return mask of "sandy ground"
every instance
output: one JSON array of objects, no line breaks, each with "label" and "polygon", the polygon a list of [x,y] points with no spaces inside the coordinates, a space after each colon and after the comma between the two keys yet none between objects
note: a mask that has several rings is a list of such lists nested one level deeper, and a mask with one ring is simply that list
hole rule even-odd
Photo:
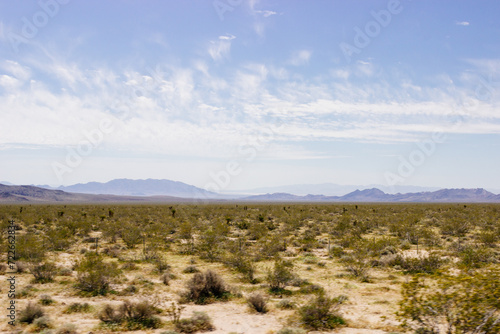
[{"label": "sandy ground", "polygon": [[[138,270],[126,271],[124,281],[115,287],[117,292],[134,283],[140,290],[134,296],[112,295],[96,297],[81,297],[73,286],[75,281],[76,271],[71,277],[57,276],[55,283],[41,284],[32,284],[35,289],[30,296],[16,300],[18,311],[26,306],[29,300],[37,302],[42,294],[49,294],[57,302],[52,306],[43,306],[56,328],[66,323],[76,324],[79,333],[107,333],[99,327],[98,312],[107,303],[116,305],[127,299],[134,300],[145,299],[156,303],[163,308],[179,298],[179,292],[183,290],[186,282],[193,274],[182,274],[182,270],[190,264],[191,257],[171,254],[168,261],[177,277],[168,287],[161,283],[158,274],[153,272],[151,264],[140,264]],[[299,258],[296,259],[296,273],[302,278],[324,287],[328,295],[333,296],[344,295],[349,297],[347,301],[342,307],[341,312],[349,326],[333,331],[344,334],[377,334],[401,331],[394,315],[400,296],[400,283],[406,279],[402,276],[394,276],[386,271],[371,270],[371,282],[363,283],[346,276],[341,266],[335,259],[327,258],[324,250],[316,251],[317,260],[326,263],[320,267],[314,263],[307,263]],[[237,298],[230,301],[204,305],[187,304],[182,317],[190,317],[193,311],[204,311],[210,316],[216,329],[210,333],[216,334],[223,333],[272,334],[287,326],[293,326],[295,310],[279,310],[275,305],[281,299],[272,296],[269,302],[270,312],[262,315],[251,311],[243,298]],[[228,285],[232,286],[245,296],[256,290],[266,292],[265,287],[241,282],[237,274],[217,263],[207,263],[196,259],[196,265],[201,271],[210,268],[221,274]],[[90,313],[63,314],[63,310],[73,302],[88,303],[94,306],[94,312]],[[60,267],[70,268],[78,256],[78,252],[57,254],[56,262]],[[0,275],[0,307],[5,310],[8,304],[6,275]],[[28,273],[16,274],[16,289],[18,293],[31,282],[32,275]],[[31,327],[24,325],[13,328],[7,324],[5,315],[0,323],[0,333],[14,333],[14,329],[28,331]],[[167,316],[162,314],[161,318],[168,324],[163,328],[155,330],[131,331],[126,333],[161,333],[172,327]],[[299,305],[304,305],[312,295],[294,294],[291,298]],[[258,272],[262,277],[270,263],[258,262]]]}]

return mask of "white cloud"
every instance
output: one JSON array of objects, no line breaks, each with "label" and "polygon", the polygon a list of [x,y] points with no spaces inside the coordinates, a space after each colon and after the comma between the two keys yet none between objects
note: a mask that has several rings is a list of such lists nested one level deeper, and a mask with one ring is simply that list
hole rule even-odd
[{"label": "white cloud", "polygon": [[277,12],[269,10],[256,10],[255,13],[259,14],[266,18],[270,16],[278,14],[277,13]]},{"label": "white cloud", "polygon": [[456,21],[455,24],[457,25],[464,26],[468,26],[471,24],[467,21]]},{"label": "white cloud", "polygon": [[224,36],[219,36],[218,40],[214,41],[211,41],[208,50],[209,55],[211,56],[214,61],[219,61],[228,56],[230,51],[232,40],[236,38],[235,36],[231,35],[222,35]]},{"label": "white cloud", "polygon": [[[437,129],[452,133],[481,134],[500,134],[499,102],[491,101],[480,101],[469,91],[457,88],[451,93],[445,89],[420,87],[406,80],[396,87],[378,79],[362,84],[350,82],[350,72],[345,69],[333,69],[330,76],[310,82],[282,69],[259,63],[250,63],[235,69],[234,75],[226,77],[214,76],[206,63],[197,60],[192,68],[173,67],[169,65],[159,66],[154,75],[131,70],[124,73],[118,73],[106,68],[83,70],[75,65],[66,70],[65,65],[54,63],[43,70],[48,71],[59,68],[70,77],[59,75],[51,79],[60,82],[47,87],[39,77],[39,70],[12,63],[10,73],[0,76],[0,85],[6,89],[0,92],[2,122],[0,126],[0,145],[5,149],[12,145],[41,145],[45,147],[61,147],[78,144],[84,138],[84,131],[94,130],[102,119],[111,118],[116,129],[103,140],[108,149],[135,152],[149,152],[201,157],[209,156],[222,157],[231,156],[239,145],[257,136],[272,123],[278,120],[284,123],[273,139],[280,143],[289,142],[293,146],[309,141],[332,141],[348,139],[356,141],[389,142],[414,141]],[[31,80],[29,90],[19,84],[14,72],[20,77]],[[232,41],[231,36],[226,36],[220,41]],[[303,151],[300,157],[314,157]],[[66,88],[74,81],[75,90]],[[372,66],[367,61],[358,66]],[[10,124],[23,124],[18,127],[7,126]],[[480,62],[486,66],[493,66],[488,62]],[[294,156],[287,153],[279,157]]]}]

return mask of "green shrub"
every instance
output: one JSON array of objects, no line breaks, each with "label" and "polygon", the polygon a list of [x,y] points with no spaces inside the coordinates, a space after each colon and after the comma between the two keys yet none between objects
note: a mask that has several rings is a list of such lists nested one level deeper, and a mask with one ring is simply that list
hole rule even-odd
[{"label": "green shrub", "polygon": [[55,302],[50,295],[48,295],[44,294],[40,296],[39,303],[43,305],[51,305],[55,303]]},{"label": "green shrub", "polygon": [[320,294],[324,293],[324,289],[322,286],[315,284],[309,284],[302,286],[299,290],[299,292],[305,294]]},{"label": "green shrub", "polygon": [[155,329],[161,327],[161,320],[155,314],[162,312],[146,301],[138,302],[134,302],[126,301],[116,309],[107,303],[99,315],[99,319],[105,324],[113,326],[117,325],[128,330],[138,330],[146,328],[150,328]]},{"label": "green shrub", "polygon": [[77,313],[88,313],[92,311],[93,309],[93,307],[89,304],[85,302],[86,303],[81,303],[75,302],[66,307],[66,309],[62,312],[66,314]]},{"label": "green shrub", "polygon": [[198,331],[210,331],[215,329],[209,316],[204,312],[193,312],[193,316],[190,318],[180,319],[175,325],[177,330],[182,333],[194,333]]},{"label": "green shrub", "polygon": [[56,265],[50,262],[44,262],[37,264],[33,264],[29,266],[31,274],[34,276],[34,282],[39,283],[45,283],[52,282],[58,271],[58,269]]},{"label": "green shrub", "polygon": [[76,267],[78,274],[77,280],[78,282],[77,286],[81,291],[90,293],[93,295],[105,295],[109,290],[111,282],[121,274],[117,267],[116,263],[105,263],[100,255],[96,255],[95,253],[90,253]]},{"label": "green shrub", "polygon": [[41,262],[45,256],[46,248],[44,245],[41,237],[35,234],[27,233],[28,234],[16,236],[16,245],[15,260],[19,259],[24,260],[35,263],[37,262]]},{"label": "green shrub", "polygon": [[299,309],[300,318],[304,326],[311,329],[316,330],[326,329],[326,330],[335,328],[345,324],[345,320],[340,316],[339,311],[340,305],[345,301],[345,297],[330,298],[323,294],[321,294]]},{"label": "green shrub", "polygon": [[432,274],[439,270],[445,262],[437,253],[431,253],[427,256],[417,257],[403,257],[402,255],[398,254],[391,262],[392,265],[398,265],[408,273],[413,273],[411,274],[419,273],[423,273]]},{"label": "green shrub", "polygon": [[266,277],[272,292],[278,292],[284,290],[289,283],[294,277],[293,272],[293,263],[284,261],[280,258],[275,259],[273,269],[268,271],[267,277]]},{"label": "green shrub", "polygon": [[371,267],[371,263],[369,255],[366,249],[364,249],[362,245],[352,252],[345,255],[341,258],[341,262],[343,263],[344,267],[350,274],[364,282],[367,282],[369,279],[369,271]]},{"label": "green shrub", "polygon": [[188,291],[185,297],[188,301],[193,301],[198,304],[205,304],[210,302],[215,299],[227,299],[229,296],[229,292],[226,287],[224,282],[220,276],[211,270],[207,270],[206,272],[202,273],[196,273],[192,278],[187,284]]},{"label": "green shrub", "polygon": [[480,247],[469,246],[465,247],[459,252],[460,264],[464,267],[468,269],[473,268],[480,268],[485,265],[489,263],[496,262],[495,256],[491,249],[484,247]]},{"label": "green shrub", "polygon": [[439,333],[441,329],[446,333],[478,333],[491,334],[500,332],[500,284],[500,272],[496,271],[477,273],[470,275],[462,274],[458,276],[443,276],[433,282],[426,282],[418,276],[413,278],[410,282],[403,284],[402,298],[398,315],[403,322],[403,327],[422,333]]}]

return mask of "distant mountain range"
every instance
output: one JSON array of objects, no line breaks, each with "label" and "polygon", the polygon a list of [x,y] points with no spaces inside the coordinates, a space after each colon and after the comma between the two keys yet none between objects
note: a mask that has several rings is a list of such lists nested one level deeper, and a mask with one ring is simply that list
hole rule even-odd
[{"label": "distant mountain range", "polygon": [[405,186],[399,185],[389,186],[376,184],[363,186],[357,185],[342,185],[331,183],[324,183],[320,184],[302,184],[270,187],[256,188],[248,190],[232,191],[227,193],[254,195],[258,195],[270,193],[287,193],[299,196],[304,196],[308,194],[321,194],[327,196],[342,196],[356,190],[362,190],[376,188],[390,194],[415,192],[434,191],[441,189],[442,188],[436,187]]},{"label": "distant mountain range", "polygon": [[310,195],[301,196],[288,193],[271,193],[262,195],[246,196],[236,195],[223,197],[217,194],[184,183],[167,180],[137,180],[119,179],[104,183],[94,182],[50,189],[34,186],[17,186],[0,184],[0,203],[45,202],[66,202],[70,203],[89,202],[197,202],[201,199],[211,201],[279,202],[428,202],[458,202],[471,203],[488,202],[492,203],[496,202],[500,203],[500,196],[480,188],[476,189],[442,189],[435,191],[429,191],[389,194],[379,189],[375,188],[352,191],[342,196]]},{"label": "distant mountain range", "polygon": [[224,196],[181,182],[168,180],[164,179],[160,180],[152,179],[142,180],[120,179],[116,179],[105,183],[93,182],[83,184],[81,183],[69,186],[61,186],[57,188],[53,188],[45,185],[37,186],[42,188],[62,190],[67,192],[87,194],[104,194],[124,196],[170,196],[184,198],[192,198],[196,199],[205,198],[219,198]]},{"label": "distant mountain range", "polygon": [[91,194],[71,193],[60,190],[53,190],[32,186],[12,186],[0,184],[0,203],[83,203],[122,202],[177,202],[196,201],[182,198],[167,196],[152,196],[148,197],[130,196],[102,195]]},{"label": "distant mountain range", "polygon": [[466,203],[495,202],[500,202],[500,195],[496,195],[481,188],[475,189],[443,189],[431,192],[425,192],[388,194],[376,188],[370,189],[356,190],[343,196],[334,196],[314,195],[298,196],[285,193],[279,193],[251,196],[240,199],[244,201],[269,202],[269,201],[276,202],[374,202],[462,202]]}]

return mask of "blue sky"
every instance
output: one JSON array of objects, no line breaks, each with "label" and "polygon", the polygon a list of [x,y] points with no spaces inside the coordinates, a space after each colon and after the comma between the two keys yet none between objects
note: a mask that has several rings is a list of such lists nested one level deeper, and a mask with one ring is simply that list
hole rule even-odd
[{"label": "blue sky", "polygon": [[482,187],[500,190],[500,30],[498,1],[326,1],[200,0],[186,1],[88,1],[66,0],[14,1],[1,0],[0,13],[0,180],[21,184],[69,184],[125,178],[161,178],[177,180],[218,191],[293,184],[314,183],[409,185],[448,187]]}]

